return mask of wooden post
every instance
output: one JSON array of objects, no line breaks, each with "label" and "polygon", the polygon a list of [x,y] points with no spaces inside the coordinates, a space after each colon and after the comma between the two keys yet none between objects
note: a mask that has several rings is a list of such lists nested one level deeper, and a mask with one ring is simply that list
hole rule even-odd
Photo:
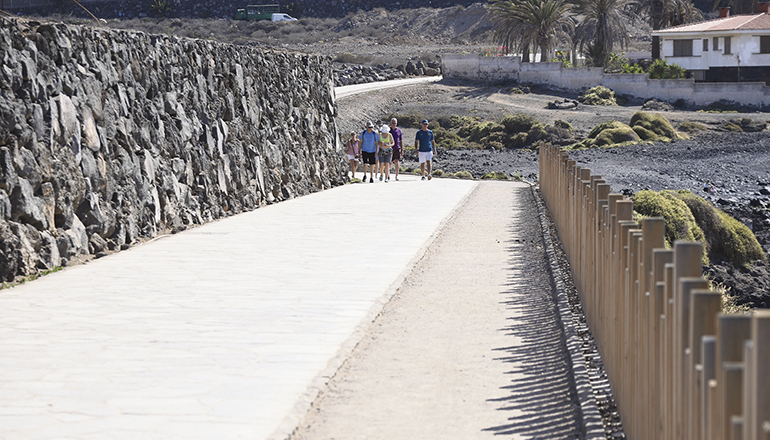
[{"label": "wooden post", "polygon": [[716,376],[716,336],[705,336],[702,338],[701,351],[701,365],[700,376],[702,385],[701,400],[701,429],[701,438],[707,440],[711,438],[709,418],[711,417],[710,409],[711,405],[711,401],[714,397],[711,393],[711,382],[715,382]]},{"label": "wooden post", "polygon": [[[686,386],[689,371],[685,367],[685,353],[689,339],[689,326],[690,290],[695,289],[707,289],[707,284],[701,275],[701,265],[702,245],[697,242],[676,241],[674,245],[675,272],[674,277],[674,328],[675,334],[674,345],[674,382],[676,386],[673,399],[674,431],[675,438],[684,439],[689,439],[687,431],[689,427],[688,397]],[[683,285],[683,279],[689,279],[687,286]]]},{"label": "wooden post", "polygon": [[674,358],[674,343],[675,339],[674,328],[674,301],[673,297],[674,273],[674,263],[665,265],[665,273],[664,290],[665,294],[664,307],[665,322],[663,339],[664,365],[662,369],[664,376],[664,385],[665,389],[664,398],[665,430],[665,434],[664,438],[667,440],[679,440],[675,437],[674,416],[674,373],[675,369]]},{"label": "wooden post", "polygon": [[717,318],[716,373],[717,380],[716,385],[716,407],[710,431],[714,440],[726,439],[729,433],[731,411],[727,405],[726,390],[726,379],[724,369],[724,365],[731,363],[735,364],[741,361],[744,354],[744,341],[750,339],[751,319],[749,315],[728,315],[720,313]]},{"label": "wooden post", "polygon": [[654,375],[650,383],[652,400],[651,407],[655,412],[654,430],[649,433],[649,437],[660,439],[664,438],[665,407],[664,403],[665,389],[664,383],[665,377],[664,351],[665,325],[665,313],[667,301],[665,290],[665,265],[673,262],[673,251],[664,249],[654,249],[653,256],[652,279],[651,283],[655,286],[654,293],[651,297],[653,299],[651,307],[652,311],[652,333],[650,338],[653,345],[650,368]]},{"label": "wooden post", "polygon": [[724,385],[723,390],[724,401],[726,412],[725,428],[723,432],[723,439],[729,439],[733,438],[734,427],[732,422],[734,417],[741,417],[743,411],[742,406],[743,402],[742,395],[742,380],[744,364],[740,362],[725,362],[722,366],[723,373],[722,376]]},{"label": "wooden post", "polygon": [[750,380],[754,390],[750,398],[751,406],[751,416],[752,426],[748,427],[749,433],[752,439],[759,439],[763,434],[763,425],[766,421],[770,421],[770,379],[766,373],[766,369],[770,362],[770,310],[753,311],[751,319],[751,338],[753,345],[750,370],[753,375]]},{"label": "wooden post", "polygon": [[701,395],[704,387],[700,373],[703,369],[702,360],[702,338],[707,335],[716,335],[716,326],[717,316],[721,307],[721,293],[707,290],[693,290],[691,298],[691,309],[689,317],[690,336],[689,347],[691,352],[690,361],[685,367],[690,369],[690,379],[688,385],[689,392],[690,424],[689,430],[691,439],[701,439],[701,410],[702,406]]}]

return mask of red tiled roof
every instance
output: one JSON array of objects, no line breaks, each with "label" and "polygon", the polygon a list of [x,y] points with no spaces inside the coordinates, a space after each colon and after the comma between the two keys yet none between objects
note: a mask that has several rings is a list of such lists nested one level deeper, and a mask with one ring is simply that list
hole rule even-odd
[{"label": "red tiled roof", "polygon": [[697,23],[682,25],[666,29],[655,31],[652,33],[679,33],[702,32],[720,32],[738,30],[770,30],[770,15],[764,13],[752,15],[740,15],[701,22]]}]

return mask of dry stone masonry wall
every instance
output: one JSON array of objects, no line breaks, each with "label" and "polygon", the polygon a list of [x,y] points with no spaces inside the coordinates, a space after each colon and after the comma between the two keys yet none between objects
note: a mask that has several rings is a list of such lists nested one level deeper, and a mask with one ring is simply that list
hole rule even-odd
[{"label": "dry stone masonry wall", "polygon": [[341,151],[335,126],[331,60],[327,57],[262,50],[212,42],[55,24],[0,20],[0,273],[0,281],[62,265],[80,257],[125,248],[138,241],[168,231],[176,231],[260,206],[342,184]]}]

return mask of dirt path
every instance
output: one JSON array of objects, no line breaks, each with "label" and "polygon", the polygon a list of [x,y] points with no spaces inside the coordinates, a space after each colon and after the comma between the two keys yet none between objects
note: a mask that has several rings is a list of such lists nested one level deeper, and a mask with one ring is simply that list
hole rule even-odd
[{"label": "dirt path", "polygon": [[567,439],[577,438],[580,416],[555,303],[534,200],[530,188],[520,183],[482,182],[450,221],[369,330],[364,338],[318,399],[292,439],[468,439],[493,437]]}]

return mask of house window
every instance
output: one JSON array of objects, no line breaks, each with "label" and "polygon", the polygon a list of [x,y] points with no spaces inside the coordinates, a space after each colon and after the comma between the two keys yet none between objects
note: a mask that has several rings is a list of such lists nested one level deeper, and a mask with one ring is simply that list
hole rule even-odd
[{"label": "house window", "polygon": [[760,53],[766,54],[770,53],[770,36],[760,36]]},{"label": "house window", "polygon": [[673,40],[674,46],[674,50],[673,57],[691,57],[693,54],[693,40],[690,39],[686,40]]},{"label": "house window", "polygon": [[724,40],[724,54],[731,54],[731,37],[725,37]]},{"label": "house window", "polygon": [[709,50],[709,40],[707,39],[703,39],[702,42],[702,51],[704,52],[708,52]]},{"label": "house window", "polygon": [[712,42],[713,42],[712,46],[714,51],[718,51],[719,49],[719,38],[717,37],[713,37]]}]

